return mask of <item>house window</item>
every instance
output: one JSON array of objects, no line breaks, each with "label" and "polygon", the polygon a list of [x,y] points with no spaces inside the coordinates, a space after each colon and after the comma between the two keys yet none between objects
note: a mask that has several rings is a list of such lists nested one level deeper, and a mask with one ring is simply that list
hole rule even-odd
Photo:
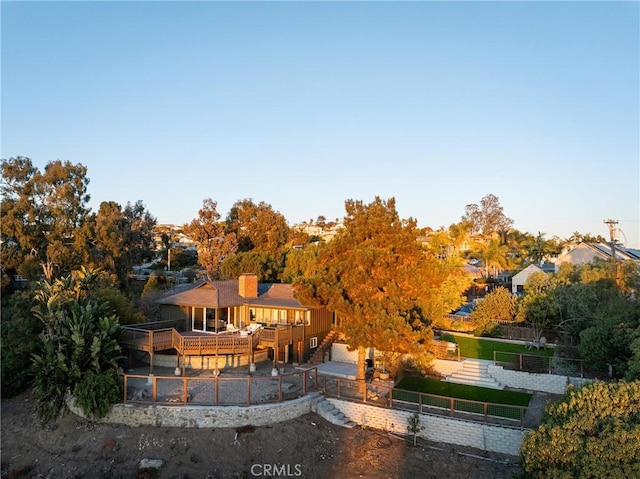
[{"label": "house window", "polygon": [[298,325],[306,324],[307,326],[310,325],[310,312],[308,311],[301,311],[297,310],[299,311],[295,311],[295,324]]},{"label": "house window", "polygon": [[317,337],[311,337],[310,340],[310,348],[317,348],[318,344]]}]

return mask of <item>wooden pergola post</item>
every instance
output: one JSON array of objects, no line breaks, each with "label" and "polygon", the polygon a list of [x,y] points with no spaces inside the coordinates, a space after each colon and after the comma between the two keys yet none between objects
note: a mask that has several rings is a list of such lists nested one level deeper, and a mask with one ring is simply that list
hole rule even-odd
[{"label": "wooden pergola post", "polygon": [[149,345],[150,365],[150,370],[149,375],[153,375],[154,371],[153,367],[154,359],[154,352],[153,335],[153,331],[149,331]]}]

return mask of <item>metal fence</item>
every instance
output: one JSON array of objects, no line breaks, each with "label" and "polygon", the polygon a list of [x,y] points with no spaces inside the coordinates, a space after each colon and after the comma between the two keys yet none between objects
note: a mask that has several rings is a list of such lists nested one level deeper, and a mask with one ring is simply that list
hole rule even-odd
[{"label": "metal fence", "polygon": [[285,401],[297,398],[317,389],[317,377],[316,368],[305,371],[297,371],[276,376],[246,376],[242,377],[206,376],[153,376],[124,374],[124,403],[187,404],[206,406],[241,405],[253,405]]},{"label": "metal fence", "polygon": [[568,376],[577,376],[584,377],[584,370],[582,360],[529,354],[494,351],[494,364],[504,367],[505,369],[529,372],[534,373],[544,373]]},{"label": "metal fence", "polygon": [[392,386],[379,383],[366,383],[352,380],[321,375],[318,380],[318,386],[327,396],[365,403],[381,407],[399,409],[450,417],[488,424],[495,424],[513,427],[524,428],[524,422],[528,407],[476,401],[435,395],[420,392],[396,389]]}]

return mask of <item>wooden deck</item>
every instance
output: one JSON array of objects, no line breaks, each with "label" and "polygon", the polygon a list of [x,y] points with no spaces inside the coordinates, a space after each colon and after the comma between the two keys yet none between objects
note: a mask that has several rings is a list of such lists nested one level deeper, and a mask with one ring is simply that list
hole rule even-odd
[{"label": "wooden deck", "polygon": [[188,332],[179,332],[173,328],[169,328],[154,330],[149,330],[133,327],[123,327],[120,339],[121,344],[132,349],[143,351],[151,353],[164,350],[175,349],[178,355],[185,356],[225,355],[230,354],[248,354],[258,346],[267,347],[279,347],[286,344],[291,344],[292,336],[290,327],[279,327],[271,329],[262,329],[252,334],[245,335],[238,331],[234,332],[225,332],[214,334],[194,331]]}]

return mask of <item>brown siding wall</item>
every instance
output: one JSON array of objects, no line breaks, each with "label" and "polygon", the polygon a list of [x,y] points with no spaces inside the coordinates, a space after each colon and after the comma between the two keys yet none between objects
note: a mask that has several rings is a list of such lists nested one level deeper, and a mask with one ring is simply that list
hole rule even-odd
[{"label": "brown siding wall", "polygon": [[324,308],[319,309],[313,309],[311,312],[311,324],[307,328],[307,335],[314,335],[324,333],[326,333],[332,329],[332,313]]},{"label": "brown siding wall", "polygon": [[[332,313],[324,308],[311,310],[311,318],[310,325],[304,327],[304,338],[300,337],[296,339],[293,344],[294,352],[295,353],[297,346],[297,339],[301,339],[303,347],[303,358],[297,360],[300,362],[306,362],[316,349],[310,347],[310,340],[312,337],[316,337],[318,346],[320,345],[325,337],[332,328]],[[294,329],[294,339],[296,336],[296,332],[301,337],[302,329],[299,327]]]},{"label": "brown siding wall", "polygon": [[161,320],[178,320],[182,321],[182,330],[190,329],[190,309],[189,307],[173,305],[160,305],[160,316]]}]

